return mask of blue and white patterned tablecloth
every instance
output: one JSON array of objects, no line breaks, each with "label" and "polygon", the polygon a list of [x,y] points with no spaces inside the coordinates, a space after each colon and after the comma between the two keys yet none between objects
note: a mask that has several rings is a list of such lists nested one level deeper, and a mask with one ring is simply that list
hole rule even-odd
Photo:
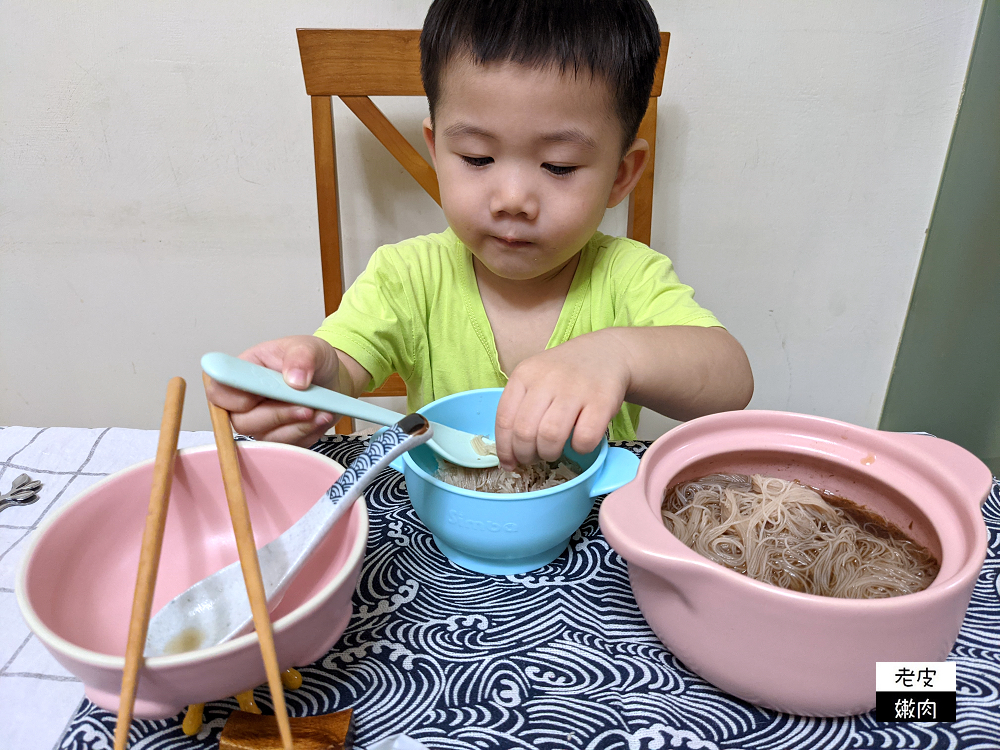
[{"label": "blue and white patterned tablecloth", "polygon": [[[410,507],[401,475],[387,469],[367,491],[371,533],[349,627],[332,651],[316,663],[303,667],[304,687],[285,694],[291,716],[315,715],[352,707],[355,711],[358,748],[403,731],[434,750],[512,748],[755,750],[874,748],[1000,749],[1000,482],[996,482],[984,508],[990,536],[989,553],[958,641],[949,659],[959,663],[956,723],[879,724],[873,713],[844,719],[806,719],[762,710],[720,692],[689,671],[659,643],[643,619],[630,591],[625,563],[608,545],[598,529],[597,506],[572,540],[570,550],[548,566],[523,575],[490,577],[460,569],[442,556]],[[230,699],[206,705],[204,727],[196,737],[184,736],[178,718],[134,723],[130,747],[139,750],[213,748],[236,700]],[[115,716],[84,700],[57,747],[75,750],[111,748]],[[335,437],[313,447],[346,465],[363,449],[362,439]],[[271,706],[267,688],[261,687],[255,697],[267,714]],[[630,442],[624,446],[641,455],[646,445]]]}]

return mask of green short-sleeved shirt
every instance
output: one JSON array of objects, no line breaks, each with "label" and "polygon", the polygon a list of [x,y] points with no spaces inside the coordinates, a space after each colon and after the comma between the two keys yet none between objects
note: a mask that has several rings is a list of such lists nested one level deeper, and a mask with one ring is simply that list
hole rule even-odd
[{"label": "green short-sleeved shirt", "polygon": [[[315,335],[356,359],[372,376],[371,388],[380,384],[395,370],[407,385],[409,412],[437,399],[464,390],[506,386],[507,376],[501,369],[493,335],[477,286],[471,253],[450,229],[442,233],[423,236],[377,249],[366,269],[344,295],[340,308],[326,319]],[[546,349],[583,334],[612,326],[721,325],[714,315],[694,302],[692,289],[679,281],[669,259],[639,242],[596,233],[581,251],[581,257],[559,317]],[[626,402],[609,427],[611,440],[634,440],[640,407]]]}]

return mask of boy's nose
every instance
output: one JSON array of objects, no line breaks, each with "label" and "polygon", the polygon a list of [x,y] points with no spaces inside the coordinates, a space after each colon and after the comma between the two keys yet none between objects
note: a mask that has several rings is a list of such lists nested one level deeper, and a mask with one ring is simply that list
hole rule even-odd
[{"label": "boy's nose", "polygon": [[537,195],[530,183],[523,174],[519,174],[519,170],[512,170],[499,178],[491,195],[490,210],[494,216],[504,215],[521,217],[533,221],[538,215],[539,204]]}]

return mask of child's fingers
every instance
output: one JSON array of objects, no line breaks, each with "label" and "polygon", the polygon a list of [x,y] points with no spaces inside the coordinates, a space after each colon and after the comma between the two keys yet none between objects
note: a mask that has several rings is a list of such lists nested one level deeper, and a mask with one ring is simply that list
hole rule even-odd
[{"label": "child's fingers", "polygon": [[262,439],[274,442],[279,442],[297,445],[301,447],[309,447],[323,436],[334,423],[334,416],[324,412],[318,412],[311,422],[299,422],[282,426],[270,432]]},{"label": "child's fingers", "polygon": [[535,388],[528,390],[518,384],[510,383],[501,398],[496,421],[497,454],[503,467],[510,470],[517,464],[530,464],[542,460],[555,461],[560,457],[584,407],[582,400],[556,394],[544,388]]},{"label": "child's fingers", "polygon": [[263,401],[263,397],[221,384],[211,378],[206,389],[208,399],[218,406],[232,413],[241,413],[248,412],[258,406]]},{"label": "child's fingers", "polygon": [[[527,391],[520,401],[511,431],[511,449],[518,464],[530,464],[538,461],[544,444],[546,453],[551,453],[551,447],[558,439],[561,423],[567,423],[566,417],[559,418],[560,409],[557,397],[547,389],[535,388]],[[557,416],[550,419],[546,419],[551,411]],[[563,437],[564,443],[569,433],[568,428]]]},{"label": "child's fingers", "polygon": [[240,433],[264,440],[300,444],[306,438],[321,428],[326,429],[334,422],[333,415],[325,412],[317,412],[309,408],[273,401],[265,401],[256,408],[241,414],[231,413],[233,427]]},{"label": "child's fingers", "polygon": [[281,369],[285,382],[292,387],[299,389],[305,389],[312,382],[317,366],[315,349],[305,341],[297,340],[289,345],[284,354]]},{"label": "child's fingers", "polygon": [[613,401],[588,403],[580,412],[572,431],[572,439],[571,446],[577,453],[585,454],[595,449],[605,435],[609,424],[618,410],[618,406]]},{"label": "child's fingers", "polygon": [[[552,396],[541,393],[536,394],[530,391],[520,400],[516,414],[512,419],[507,439],[515,463],[528,464],[541,460],[556,461],[562,456],[567,442],[571,440],[571,448],[584,455],[598,446],[618,408],[615,400],[602,398],[600,393],[590,390],[589,399],[578,393],[576,399],[572,395]],[[498,457],[501,457],[500,431],[498,426]],[[502,458],[501,463],[509,470],[513,464],[505,464]]]},{"label": "child's fingers", "polygon": [[536,451],[539,459],[547,461],[557,461],[563,454],[565,446],[578,421],[581,411],[581,407],[576,401],[556,399],[550,405],[541,418],[537,426]]},{"label": "child's fingers", "polygon": [[312,421],[315,411],[306,407],[302,407],[269,400],[264,400],[256,407],[243,413],[231,412],[231,419],[234,427],[238,432],[257,438],[261,438],[286,425]]},{"label": "child's fingers", "polygon": [[335,374],[338,367],[337,357],[332,347],[314,336],[298,335],[261,343],[243,352],[240,358],[282,373],[286,383],[295,388],[303,389],[316,380],[321,380]]},{"label": "child's fingers", "polygon": [[509,470],[513,468],[517,462],[513,448],[513,431],[520,403],[524,396],[525,390],[519,382],[510,381],[504,389],[499,400],[495,424],[495,432],[497,455],[502,467]]}]

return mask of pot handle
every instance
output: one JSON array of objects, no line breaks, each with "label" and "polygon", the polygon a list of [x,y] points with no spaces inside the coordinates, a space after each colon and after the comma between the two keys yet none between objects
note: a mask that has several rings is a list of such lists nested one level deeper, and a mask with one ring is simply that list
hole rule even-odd
[{"label": "pot handle", "polygon": [[650,514],[641,480],[635,479],[608,495],[602,503],[599,513],[599,525],[602,533],[612,549],[628,563],[644,569],[658,576],[667,578],[675,577],[680,569],[684,572],[683,580],[696,583],[708,582],[718,575],[721,568],[688,548],[668,532],[658,515]]},{"label": "pot handle", "polygon": [[606,494],[621,487],[635,478],[639,467],[639,458],[629,450],[617,447],[609,447],[604,463],[598,472],[590,491],[590,496],[594,497]]},{"label": "pot handle", "polygon": [[976,456],[966,449],[950,441],[927,434],[905,433],[888,433],[892,440],[923,456],[927,462],[937,462],[941,473],[951,478],[953,482],[962,488],[962,497],[966,499],[974,511],[978,512],[990,492],[994,481],[992,470]]}]

